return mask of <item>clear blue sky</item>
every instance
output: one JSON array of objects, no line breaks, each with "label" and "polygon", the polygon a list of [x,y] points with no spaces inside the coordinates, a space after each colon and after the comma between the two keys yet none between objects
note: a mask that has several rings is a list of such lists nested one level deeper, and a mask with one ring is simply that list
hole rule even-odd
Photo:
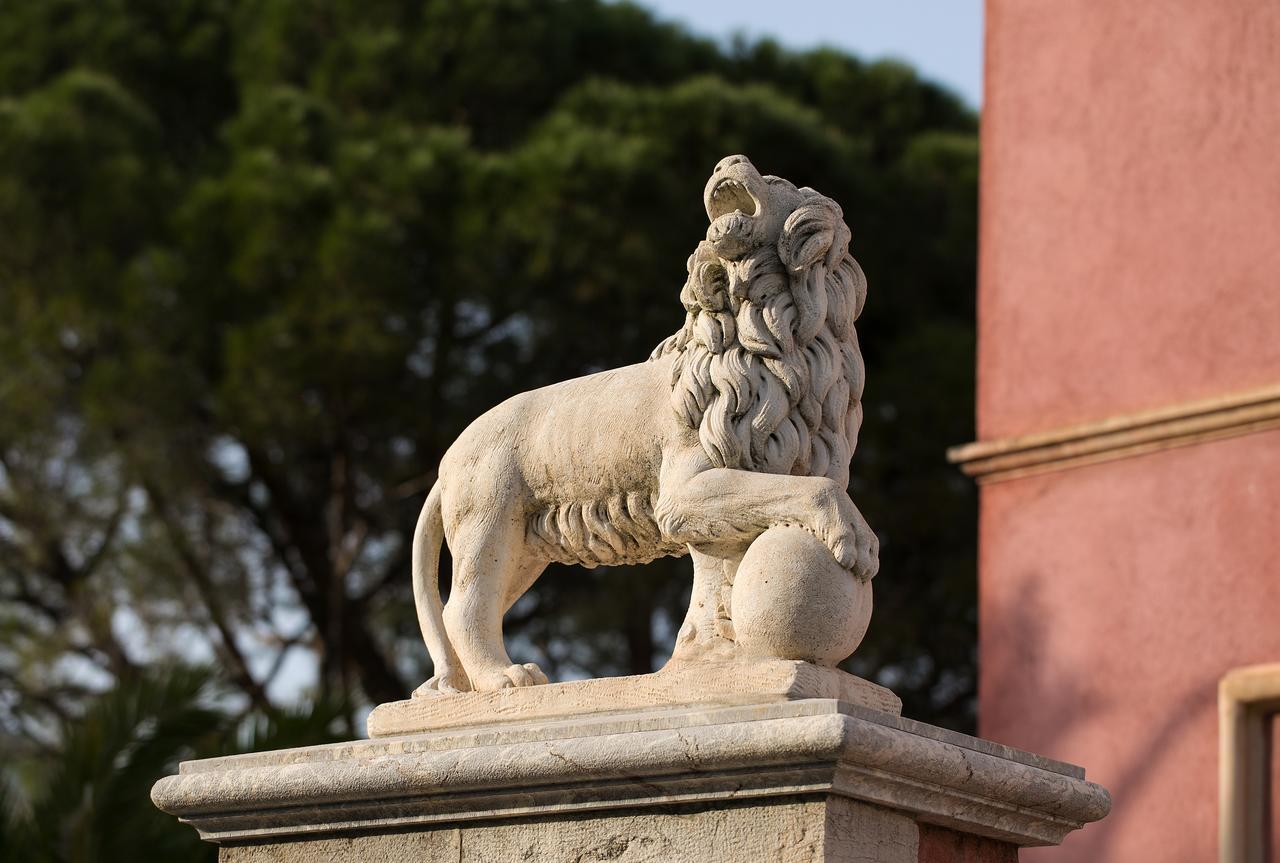
[{"label": "clear blue sky", "polygon": [[771,36],[787,47],[803,49],[823,44],[845,49],[864,59],[891,57],[908,61],[925,77],[947,85],[976,108],[981,102],[983,0],[636,0],[665,19],[683,22],[695,33],[724,39],[738,32],[754,37]]}]

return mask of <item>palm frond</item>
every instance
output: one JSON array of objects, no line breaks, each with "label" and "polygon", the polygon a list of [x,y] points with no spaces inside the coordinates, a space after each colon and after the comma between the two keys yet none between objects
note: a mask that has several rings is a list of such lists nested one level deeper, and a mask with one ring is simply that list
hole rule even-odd
[{"label": "palm frond", "polygon": [[[31,794],[31,816],[25,830],[39,849],[38,859],[58,861],[106,861],[148,859],[214,860],[214,848],[200,842],[195,833],[149,804],[150,786],[203,744],[218,738],[228,724],[227,716],[208,701],[212,673],[202,668],[174,666],[149,670],[118,682],[116,687],[99,695],[82,715],[64,726],[60,758],[48,766],[47,778]],[[0,847],[6,860],[11,858],[6,837]]]}]

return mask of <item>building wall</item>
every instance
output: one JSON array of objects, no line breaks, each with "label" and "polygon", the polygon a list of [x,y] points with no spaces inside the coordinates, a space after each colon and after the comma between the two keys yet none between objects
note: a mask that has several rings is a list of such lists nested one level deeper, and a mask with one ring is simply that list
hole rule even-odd
[{"label": "building wall", "polygon": [[[978,393],[979,440],[990,441],[1280,384],[1280,2],[1264,0],[988,0],[981,204]],[[1217,679],[1233,666],[1280,659],[1280,432],[1271,429],[1098,464],[983,485],[980,540],[980,734],[1081,765],[1114,793],[1114,814],[1055,848],[1025,853],[1026,861],[1214,860],[1217,846]]]}]

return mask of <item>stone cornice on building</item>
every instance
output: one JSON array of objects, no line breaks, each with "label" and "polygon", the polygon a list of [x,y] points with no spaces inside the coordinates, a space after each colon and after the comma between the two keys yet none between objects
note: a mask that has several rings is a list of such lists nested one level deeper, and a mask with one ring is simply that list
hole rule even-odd
[{"label": "stone cornice on building", "polygon": [[1260,389],[1170,406],[1032,434],[970,443],[948,449],[947,457],[965,473],[984,484],[1088,465],[1276,428],[1280,428],[1280,384]]}]

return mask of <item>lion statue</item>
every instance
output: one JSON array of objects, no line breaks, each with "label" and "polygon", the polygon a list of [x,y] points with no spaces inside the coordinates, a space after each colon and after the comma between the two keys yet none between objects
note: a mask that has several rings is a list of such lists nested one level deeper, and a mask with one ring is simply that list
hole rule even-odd
[{"label": "lion statue", "polygon": [[[722,159],[704,188],[704,204],[711,224],[689,261],[681,299],[687,313],[682,329],[661,343],[647,361],[516,395],[475,420],[448,450],[420,516],[413,541],[413,589],[419,621],[436,673],[414,693],[483,691],[548,682],[535,663],[513,664],[503,642],[502,617],[552,561],[593,566],[643,563],[662,556],[692,555],[694,565],[693,601],[677,639],[675,659],[715,658],[733,653],[723,595],[747,546],[766,529],[782,525],[801,527],[816,536],[843,567],[865,581],[878,569],[877,539],[847,494],[849,463],[860,425],[864,371],[853,325],[865,302],[866,278],[848,251],[850,232],[835,201],[775,176],[761,176],[745,156]],[[446,538],[454,560],[451,596],[443,608],[438,585],[439,548]]]}]

